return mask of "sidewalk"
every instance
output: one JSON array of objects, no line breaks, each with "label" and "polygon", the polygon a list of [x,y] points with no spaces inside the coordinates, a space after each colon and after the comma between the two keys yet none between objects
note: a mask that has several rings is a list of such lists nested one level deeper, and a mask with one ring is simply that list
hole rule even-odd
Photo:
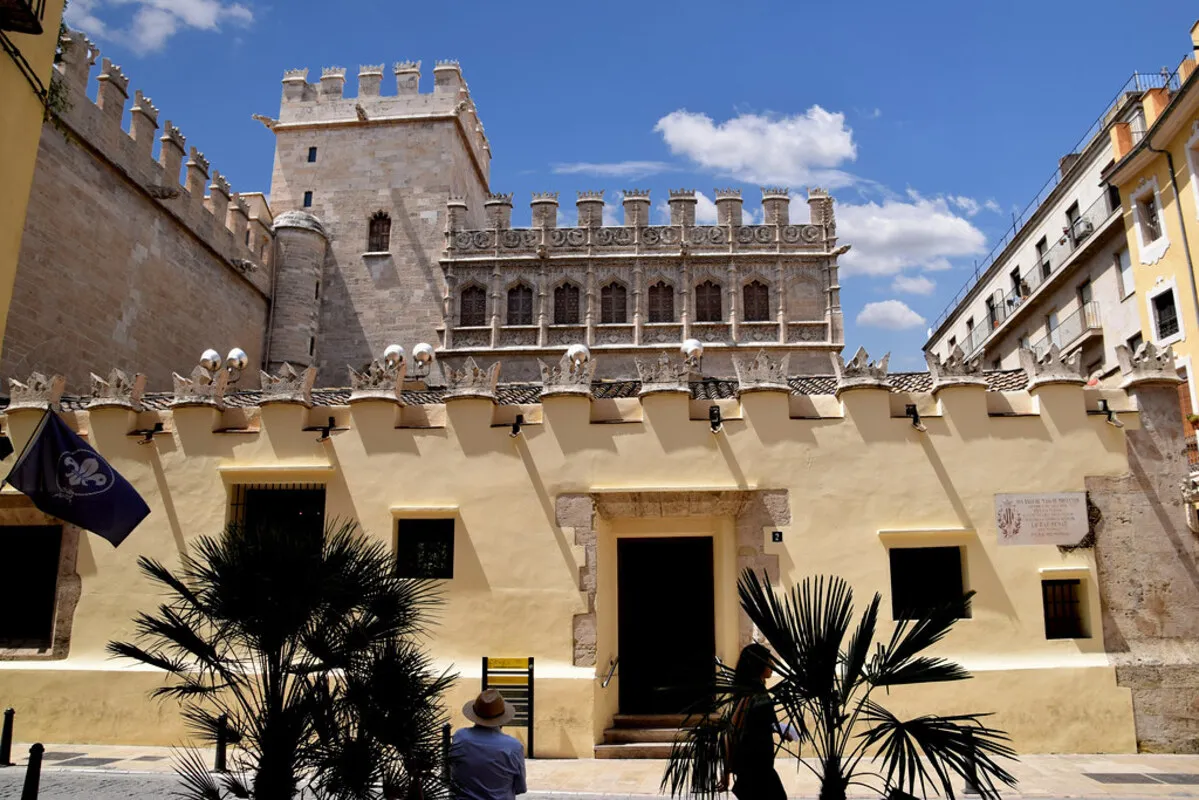
[{"label": "sidewalk", "polygon": [[[1199,797],[1199,755],[1029,755],[1007,768],[1021,781],[1015,790],[1002,791],[1003,797],[1136,798]],[[650,760],[537,760],[527,762],[529,797],[583,795],[613,798],[657,795],[665,762]],[[95,772],[124,774],[172,772],[172,751],[168,748],[120,746],[45,744],[43,772]],[[819,784],[810,772],[791,759],[780,759],[776,764],[791,797],[817,797]],[[27,760],[29,744],[14,744],[14,771],[23,768]],[[852,797],[875,797],[871,793],[851,787]],[[205,762],[212,763],[212,750],[204,753]]]}]

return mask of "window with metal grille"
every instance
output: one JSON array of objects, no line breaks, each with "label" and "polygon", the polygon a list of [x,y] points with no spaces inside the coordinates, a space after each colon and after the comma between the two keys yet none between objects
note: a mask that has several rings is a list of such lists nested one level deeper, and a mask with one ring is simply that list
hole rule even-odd
[{"label": "window with metal grille", "polygon": [[649,287],[648,293],[649,303],[649,323],[667,323],[675,321],[674,308],[674,289],[663,281],[659,281]]},{"label": "window with metal grille", "polygon": [[1173,289],[1168,289],[1153,297],[1152,302],[1158,339],[1164,339],[1178,334],[1180,329]]},{"label": "window with metal grille", "polygon": [[390,217],[386,212],[378,211],[369,219],[368,244],[368,252],[388,252],[390,243],[390,232],[391,222]]},{"label": "window with metal grille", "polygon": [[520,284],[509,289],[507,296],[507,325],[533,325],[533,293],[532,288],[526,285]]},{"label": "window with metal grille", "polygon": [[721,295],[721,286],[709,280],[702,283],[695,287],[696,312],[695,316],[696,322],[722,322]]},{"label": "window with metal grille", "polygon": [[[964,595],[963,582],[962,553],[960,547],[915,547],[911,548],[893,548],[889,550],[893,619],[922,619],[934,610],[960,603]],[[958,616],[969,616],[961,608]]]},{"label": "window with metal grille", "polygon": [[1046,639],[1090,638],[1084,626],[1081,582],[1078,578],[1067,580],[1042,580],[1042,591],[1045,625]]},{"label": "window with metal grille", "polygon": [[483,288],[476,286],[471,286],[463,289],[459,297],[460,309],[460,325],[466,327],[477,327],[486,325],[487,294]]},{"label": "window with metal grille", "polygon": [[627,290],[622,284],[612,283],[601,288],[601,324],[622,324],[627,322]]},{"label": "window with metal grille", "polygon": [[454,554],[454,519],[397,519],[396,538],[397,571],[401,578],[449,579],[453,578]]},{"label": "window with metal grille", "polygon": [[743,295],[744,317],[745,321],[769,321],[769,291],[767,286],[755,280],[743,287]]},{"label": "window with metal grille", "polygon": [[554,289],[554,325],[572,325],[579,324],[580,318],[580,291],[578,286],[571,284],[565,284]]},{"label": "window with metal grille", "polygon": [[323,484],[238,484],[233,487],[231,506],[231,522],[249,528],[270,526],[285,531],[294,531],[299,535],[321,536],[324,525],[326,489]]},{"label": "window with metal grille", "polygon": [[2,526],[0,530],[0,547],[9,566],[0,582],[0,607],[5,610],[0,616],[0,647],[44,650],[52,646],[60,552],[63,538],[61,526]]}]

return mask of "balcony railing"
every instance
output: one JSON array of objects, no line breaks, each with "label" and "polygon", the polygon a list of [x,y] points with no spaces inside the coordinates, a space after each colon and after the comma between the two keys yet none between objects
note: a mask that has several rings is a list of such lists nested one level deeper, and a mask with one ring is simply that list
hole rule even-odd
[{"label": "balcony railing", "polygon": [[[971,277],[965,282],[933,323],[933,330],[937,329],[957,308],[960,303],[986,274],[996,260],[1023,229],[1062,180],[1062,170],[1058,168],[1023,209],[1013,216],[1012,224],[981,262],[975,264]],[[1111,120],[1112,112],[1121,106],[1129,95],[1142,93],[1150,89],[1165,87],[1175,90],[1181,85],[1178,72],[1171,74],[1163,70],[1155,73],[1134,72],[1085,133],[1068,152],[1081,154],[1095,137],[1103,133]]]},{"label": "balcony railing", "polygon": [[1199,464],[1199,446],[1197,444],[1195,435],[1185,436],[1185,447],[1189,465],[1193,468]]},{"label": "balcony railing", "polygon": [[985,342],[992,332],[1010,316],[1049,278],[1055,274],[1072,254],[1086,243],[1094,233],[1117,209],[1113,205],[1109,196],[1104,194],[1076,219],[1064,228],[1060,239],[1048,249],[1040,262],[1035,264],[1021,276],[1020,285],[1005,294],[999,289],[992,297],[985,325],[976,327],[967,340],[969,348],[964,343],[963,348],[967,355],[975,353]]},{"label": "balcony railing", "polygon": [[0,30],[26,34],[40,35],[43,31],[42,22],[44,18],[46,0],[0,0]]},{"label": "balcony railing", "polygon": [[1091,302],[1084,305],[1077,311],[1061,322],[1058,327],[1030,346],[1038,359],[1043,357],[1049,350],[1052,345],[1056,344],[1063,351],[1076,342],[1088,332],[1101,329],[1099,303]]}]

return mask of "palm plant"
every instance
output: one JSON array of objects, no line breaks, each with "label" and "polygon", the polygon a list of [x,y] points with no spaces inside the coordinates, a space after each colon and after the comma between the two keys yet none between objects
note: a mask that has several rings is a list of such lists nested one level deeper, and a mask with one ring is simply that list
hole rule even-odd
[{"label": "palm plant", "polygon": [[[807,749],[816,764],[798,760],[821,780],[820,800],[844,800],[849,786],[865,787],[885,797],[895,792],[926,794],[930,789],[953,800],[955,775],[969,780],[985,797],[997,797],[996,781],[1013,787],[1015,780],[995,759],[1016,757],[1003,731],[982,725],[983,714],[929,715],[903,720],[884,707],[876,695],[894,686],[964,680],[971,676],[961,666],[942,658],[922,654],[942,639],[969,607],[970,596],[918,618],[900,620],[886,643],[875,641],[881,596],[876,593],[853,629],[853,591],[840,577],[807,578],[788,593],[775,593],[765,579],[746,569],[738,584],[740,603],[772,651],[772,666],[780,680],[768,690],[782,721],[793,725],[801,757]],[[735,685],[731,671],[723,668],[717,677],[713,710],[675,742],[662,782],[662,790],[705,796],[717,793],[732,741],[731,711],[741,699],[761,688]]]},{"label": "palm plant", "polygon": [[[135,618],[135,642],[110,642],[109,653],[164,670],[171,680],[152,695],[178,700],[190,729],[202,740],[215,742],[220,734],[240,747],[235,771],[214,779],[193,750],[178,766],[188,799],[215,800],[229,795],[264,800],[291,800],[307,773],[320,794],[341,798],[381,797],[378,781],[408,786],[410,774],[424,776],[443,716],[439,698],[453,678],[435,673],[415,642],[439,597],[430,582],[400,579],[385,547],[362,536],[355,523],[334,523],[317,534],[270,525],[230,525],[220,536],[199,538],[176,572],[149,558],[138,559],[141,571],[166,592],[167,599],[154,611]],[[371,753],[370,770],[354,773],[349,766],[362,751]],[[421,779],[427,797],[449,796],[445,788]]]}]

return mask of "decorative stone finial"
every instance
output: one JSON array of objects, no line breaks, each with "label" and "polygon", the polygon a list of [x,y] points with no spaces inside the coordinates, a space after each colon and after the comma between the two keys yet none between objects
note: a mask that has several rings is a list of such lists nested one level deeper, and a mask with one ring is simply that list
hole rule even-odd
[{"label": "decorative stone finial", "polygon": [[382,76],[384,69],[384,64],[380,64],[376,65],[360,65],[359,71],[359,75],[377,75]]},{"label": "decorative stone finial", "polygon": [[100,75],[97,80],[107,81],[117,88],[127,96],[129,78],[124,75],[122,68],[118,65],[112,63],[111,60],[106,57],[102,59],[102,66]]},{"label": "decorative stone finial", "polygon": [[173,144],[178,147],[180,151],[186,150],[186,137],[181,133],[180,129],[169,120],[167,120],[164,125],[161,141]]},{"label": "decorative stone finial", "polygon": [[41,373],[35,372],[23,383],[15,379],[10,379],[10,401],[7,410],[26,409],[47,409],[57,412],[62,411],[61,399],[65,389],[65,377],[60,375],[52,375],[48,377]]},{"label": "decorative stone finial", "polygon": [[349,399],[350,403],[366,400],[387,400],[402,404],[402,388],[407,366],[405,359],[391,360],[386,358],[382,360],[374,360],[361,373],[350,367],[351,393]]},{"label": "decorative stone finial", "polygon": [[289,363],[284,363],[276,376],[260,370],[261,390],[260,406],[275,403],[293,403],[309,407],[313,404],[311,395],[317,372],[316,367],[309,367],[299,372]]},{"label": "decorative stone finial", "polygon": [[177,373],[173,373],[174,396],[170,406],[211,406],[224,410],[226,406],[224,396],[228,386],[229,372],[218,365],[215,369],[211,370],[202,365],[197,365],[188,377],[181,376]]},{"label": "decorative stone finial", "polygon": [[558,203],[559,192],[532,192],[532,203],[547,202],[551,202]]},{"label": "decorative stone finial", "polygon": [[1154,384],[1178,384],[1184,381],[1177,373],[1171,345],[1162,350],[1154,342],[1143,342],[1134,353],[1125,345],[1118,345],[1115,349],[1118,362],[1124,379],[1120,388],[1126,390],[1130,388]]},{"label": "decorative stone finial", "polygon": [[622,191],[622,194],[625,199],[650,199],[650,189],[627,189]]},{"label": "decorative stone finial", "polygon": [[410,60],[406,61],[396,61],[393,68],[394,73],[418,72],[419,74],[421,67],[421,61],[417,60],[415,61]]},{"label": "decorative stone finial", "polygon": [[771,197],[785,197],[789,198],[789,187],[779,186],[764,186],[760,189],[764,198]]},{"label": "decorative stone finial", "polygon": [[252,119],[261,123],[269,130],[273,132],[278,124],[280,120],[259,114],[252,114]]},{"label": "decorative stone finial", "polygon": [[205,156],[205,155],[194,146],[191,146],[189,154],[188,166],[196,166],[206,174],[209,172],[210,166],[209,160]]},{"label": "decorative stone finial", "polygon": [[[485,205],[498,204],[512,205],[513,199],[513,193],[486,193]],[[450,200],[452,201],[460,199],[451,195]],[[466,205],[463,199],[461,204]]]},{"label": "decorative stone finial", "polygon": [[283,81],[306,81],[309,72],[308,68],[302,68],[298,69],[285,70]]},{"label": "decorative stone finial", "polygon": [[1079,350],[1067,358],[1062,356],[1060,348],[1053,343],[1043,356],[1039,357],[1029,348],[1022,348],[1018,351],[1021,366],[1029,377],[1028,390],[1031,391],[1040,386],[1052,384],[1084,385],[1086,381],[1082,369]]},{"label": "decorative stone finial", "polygon": [[322,67],[322,79],[330,78],[339,79],[344,79],[347,71],[344,67],[331,66],[333,67]]},{"label": "decorative stone finial", "polygon": [[139,412],[144,409],[142,399],[147,378],[144,374],[137,374],[131,379],[123,371],[113,368],[106,379],[91,373],[91,399],[87,405],[88,410],[99,408],[121,408]]},{"label": "decorative stone finial", "polygon": [[685,393],[690,395],[689,379],[691,368],[686,362],[673,362],[667,353],[663,353],[654,361],[645,361],[637,357],[635,361],[641,383],[640,396],[658,393]]},{"label": "decorative stone finial", "polygon": [[834,372],[837,378],[836,396],[846,390],[860,388],[891,389],[887,377],[887,371],[889,359],[889,352],[878,362],[871,362],[867,352],[863,347],[859,347],[854,356],[849,362],[845,362],[839,352],[831,356]]},{"label": "decorative stone finial", "polygon": [[947,358],[943,361],[933,352],[926,353],[926,361],[933,379],[932,388],[934,393],[943,388],[954,386],[980,385],[986,387],[988,383],[982,372],[982,358],[967,359],[959,345],[955,345]]},{"label": "decorative stone finial", "polygon": [[586,190],[577,192],[577,199],[583,201],[603,201],[604,191],[602,190]]},{"label": "decorative stone finial", "polygon": [[541,398],[567,395],[584,396],[589,397],[591,393],[591,385],[596,366],[595,360],[589,357],[575,358],[569,350],[560,360],[556,366],[551,366],[538,359],[543,387],[540,394]]},{"label": "decorative stone finial", "polygon": [[760,350],[751,360],[734,357],[733,362],[738,382],[737,391],[738,396],[748,392],[765,391],[783,391],[790,392],[787,376],[789,364],[789,354],[784,354],[779,361],[772,360],[765,350]]},{"label": "decorative stone finial", "polygon": [[473,358],[467,356],[461,369],[457,370],[447,365],[443,369],[447,386],[446,399],[461,398],[478,398],[496,401],[495,391],[500,370],[500,362],[493,363],[488,369],[484,370],[477,365]]},{"label": "decorative stone finial", "polygon": [[135,100],[133,109],[145,115],[156,123],[159,113],[159,109],[155,107],[151,99],[145,96],[140,89],[135,91]]},{"label": "decorative stone finial", "polygon": [[231,187],[227,178],[216,170],[213,170],[211,182],[210,190],[219,192],[228,197],[231,193]]}]

